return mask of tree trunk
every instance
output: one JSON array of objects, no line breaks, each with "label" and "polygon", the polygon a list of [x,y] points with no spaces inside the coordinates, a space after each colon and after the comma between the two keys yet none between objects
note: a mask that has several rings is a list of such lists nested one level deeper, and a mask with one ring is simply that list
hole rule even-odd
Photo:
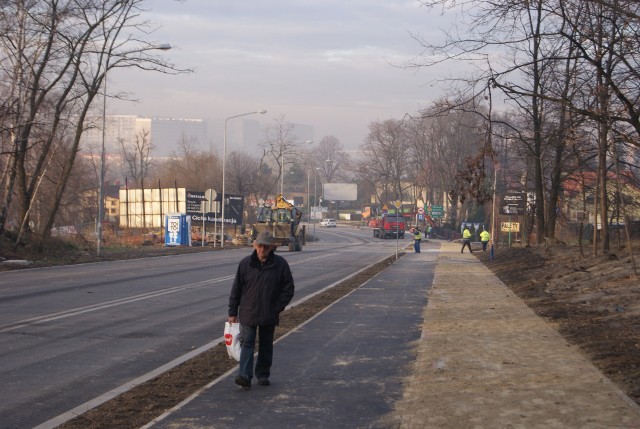
[{"label": "tree trunk", "polygon": [[608,206],[609,208],[607,190],[607,160],[608,138],[608,125],[602,122],[599,127],[598,146],[598,173],[600,181],[599,190],[598,189],[600,203],[599,207],[600,215],[601,230],[600,235],[603,254],[609,253],[610,247],[610,242],[609,231],[607,223],[608,215]]},{"label": "tree trunk", "polygon": [[[616,143],[614,141],[613,146],[613,154],[615,166],[616,176],[616,185],[617,193],[619,197],[619,202],[623,217],[624,221],[624,226],[626,242],[628,251],[631,259],[634,275],[637,279],[638,273],[633,251],[629,229],[629,217],[627,216],[625,203],[624,198],[622,191],[622,187],[620,183],[621,179],[620,174]],[[618,222],[619,224],[619,217]]]},{"label": "tree trunk", "polygon": [[[10,158],[8,164],[8,174],[6,178],[4,189],[4,198],[2,202],[2,206],[0,208],[0,232],[5,230],[10,205],[12,201],[13,191],[15,185],[16,175],[16,165],[18,161],[16,154],[16,152],[10,154]],[[14,136],[13,132],[11,133],[12,139],[12,147],[15,147],[15,143],[13,142]]]},{"label": "tree trunk", "polygon": [[598,253],[598,249],[597,245],[598,241],[598,231],[597,227],[598,221],[598,205],[600,182],[600,171],[601,170],[597,169],[595,187],[593,195],[594,197],[594,204],[593,213],[594,217],[593,226],[592,251],[592,255],[595,257]]},{"label": "tree trunk", "polygon": [[44,223],[42,234],[41,246],[48,239],[52,228],[68,181],[71,174],[80,142],[81,136],[84,129],[84,122],[87,112],[96,93],[93,92],[88,94],[88,97],[83,108],[78,117],[78,121],[76,125],[74,138],[71,147],[69,151],[70,155],[64,165],[62,173],[57,184],[54,196],[54,203]]}]

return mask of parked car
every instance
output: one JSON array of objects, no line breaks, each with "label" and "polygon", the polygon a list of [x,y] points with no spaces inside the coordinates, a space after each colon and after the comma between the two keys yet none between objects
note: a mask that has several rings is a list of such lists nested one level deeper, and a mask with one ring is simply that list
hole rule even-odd
[{"label": "parked car", "polygon": [[337,227],[335,219],[331,218],[328,218],[326,219],[321,220],[320,225],[320,227]]}]

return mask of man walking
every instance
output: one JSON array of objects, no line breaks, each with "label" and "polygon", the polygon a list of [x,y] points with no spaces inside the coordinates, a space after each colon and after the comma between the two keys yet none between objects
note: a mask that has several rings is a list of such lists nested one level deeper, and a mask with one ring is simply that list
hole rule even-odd
[{"label": "man walking", "polygon": [[469,248],[469,252],[472,253],[471,244],[470,246],[471,240],[471,234],[467,226],[465,224],[462,236],[462,241],[463,245],[462,246],[461,253],[463,253],[465,247],[468,246]]},{"label": "man walking", "polygon": [[487,247],[487,245],[491,237],[489,232],[485,229],[483,229],[483,230],[480,234],[480,239],[482,244],[483,252],[485,252]]},{"label": "man walking", "polygon": [[[251,381],[255,373],[259,385],[266,386],[270,385],[270,369],[272,365],[274,331],[279,322],[279,315],[290,302],[294,294],[294,281],[288,264],[285,258],[275,254],[274,237],[267,231],[260,232],[253,244],[254,252],[240,261],[229,298],[228,322],[233,323],[240,322],[242,334],[239,373],[234,382],[245,389],[251,388]],[[256,335],[259,341],[259,349],[254,372],[254,355]]]},{"label": "man walking", "polygon": [[412,231],[414,235],[414,249],[415,253],[420,253],[420,246],[422,237],[420,231],[417,227],[412,230]]}]

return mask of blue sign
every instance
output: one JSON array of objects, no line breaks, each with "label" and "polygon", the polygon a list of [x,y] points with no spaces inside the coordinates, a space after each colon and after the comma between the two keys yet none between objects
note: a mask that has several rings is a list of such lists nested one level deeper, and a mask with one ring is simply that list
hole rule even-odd
[{"label": "blue sign", "polygon": [[417,220],[420,221],[424,221],[425,219],[424,214],[422,213],[418,213],[417,216]]},{"label": "blue sign", "polygon": [[165,246],[187,246],[191,245],[191,233],[190,216],[182,214],[175,213],[165,215]]}]

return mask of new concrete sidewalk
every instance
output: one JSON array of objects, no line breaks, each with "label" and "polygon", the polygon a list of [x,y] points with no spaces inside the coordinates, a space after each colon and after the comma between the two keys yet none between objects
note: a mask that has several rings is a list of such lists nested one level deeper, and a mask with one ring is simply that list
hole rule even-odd
[{"label": "new concrete sidewalk", "polygon": [[388,269],[310,321],[276,343],[271,387],[255,386],[247,392],[233,385],[234,370],[150,426],[157,428],[432,428],[640,428],[640,408],[604,377],[574,348],[569,346],[550,325],[536,315],[471,254],[460,254],[460,243],[432,241],[422,243],[422,254],[409,253]]},{"label": "new concrete sidewalk", "polygon": [[571,346],[544,320],[537,316],[484,266],[468,253],[460,254],[460,244],[443,242],[428,305],[425,310],[423,336],[418,345],[418,354],[410,376],[405,379],[403,399],[396,404],[390,427],[416,428],[640,428],[640,408],[606,378],[575,348]]}]

